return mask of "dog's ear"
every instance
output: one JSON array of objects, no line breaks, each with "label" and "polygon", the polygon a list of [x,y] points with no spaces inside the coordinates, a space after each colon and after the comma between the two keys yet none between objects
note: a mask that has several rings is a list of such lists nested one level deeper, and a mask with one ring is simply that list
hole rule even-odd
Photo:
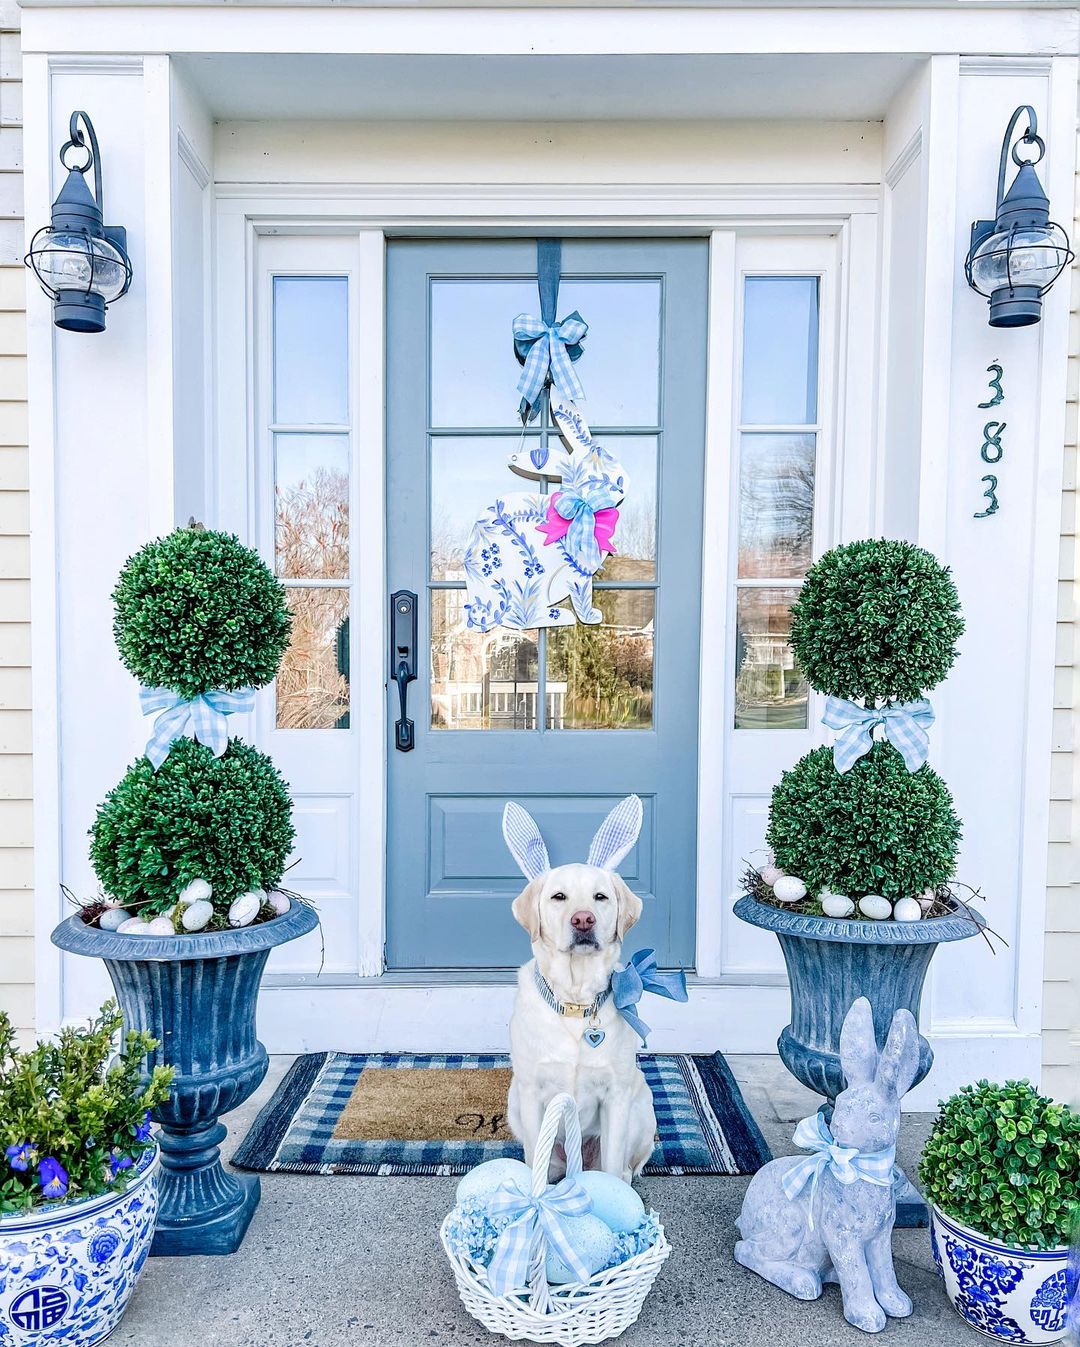
[{"label": "dog's ear", "polygon": [[512,906],[512,915],[529,934],[531,940],[536,940],[540,932],[539,902],[543,885],[541,876],[532,880],[514,900]]},{"label": "dog's ear", "polygon": [[621,941],[630,929],[640,918],[643,908],[642,898],[630,890],[619,874],[613,872],[614,886],[618,904],[617,936]]},{"label": "dog's ear", "polygon": [[538,826],[526,810],[511,800],[504,807],[502,823],[504,839],[512,855],[527,880],[534,880],[550,868],[548,853]]},{"label": "dog's ear", "polygon": [[638,795],[629,795],[611,810],[594,836],[586,863],[600,869],[613,870],[628,854],[638,839],[643,819],[643,805]]}]

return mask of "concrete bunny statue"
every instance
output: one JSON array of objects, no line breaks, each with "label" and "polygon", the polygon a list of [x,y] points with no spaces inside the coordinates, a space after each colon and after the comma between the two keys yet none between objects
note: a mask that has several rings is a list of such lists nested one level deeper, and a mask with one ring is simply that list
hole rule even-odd
[{"label": "concrete bunny statue", "polygon": [[893,1266],[891,1240],[895,1214],[893,1169],[902,1098],[914,1080],[919,1064],[919,1041],[915,1018],[904,1008],[895,1013],[884,1049],[878,1053],[870,1002],[859,997],[849,1009],[841,1031],[840,1054],[847,1087],[836,1099],[830,1130],[820,1113],[801,1121],[793,1139],[813,1154],[777,1158],[757,1172],[747,1191],[737,1225],[742,1236],[733,1251],[737,1262],[799,1299],[817,1299],[825,1281],[839,1282],[846,1321],[866,1332],[881,1332],[889,1317],[904,1317],[912,1313],[912,1302],[898,1285]]},{"label": "concrete bunny statue", "polygon": [[[561,489],[550,493],[518,492],[502,495],[484,510],[473,526],[463,559],[468,596],[464,609],[468,628],[486,632],[498,626],[517,629],[599,623],[603,615],[593,602],[593,577],[603,564],[604,554],[617,551],[612,536],[627,487],[623,465],[594,440],[585,421],[571,403],[553,399],[550,411],[562,438],[562,450],[543,476],[561,482]],[[573,609],[557,606],[569,597]],[[514,469],[518,455],[511,456],[510,467]]]}]

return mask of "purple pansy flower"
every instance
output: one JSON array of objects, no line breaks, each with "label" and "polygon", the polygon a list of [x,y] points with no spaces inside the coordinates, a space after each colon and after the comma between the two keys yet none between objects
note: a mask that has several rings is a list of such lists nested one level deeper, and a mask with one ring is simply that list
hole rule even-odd
[{"label": "purple pansy flower", "polygon": [[68,1188],[68,1174],[54,1157],[46,1157],[39,1162],[38,1171],[43,1193],[48,1198],[59,1198],[66,1195]]},{"label": "purple pansy flower", "polygon": [[110,1156],[109,1162],[112,1179],[115,1179],[120,1172],[128,1168],[132,1167],[133,1162],[130,1156],[118,1152],[115,1149]]},{"label": "purple pansy flower", "polygon": [[136,1127],[135,1135],[137,1142],[144,1143],[150,1139],[152,1127],[151,1113],[148,1109],[145,1113],[143,1122]]},{"label": "purple pansy flower", "polygon": [[32,1162],[34,1155],[32,1143],[26,1142],[10,1145],[6,1148],[5,1153],[11,1167],[19,1171],[26,1171]]}]

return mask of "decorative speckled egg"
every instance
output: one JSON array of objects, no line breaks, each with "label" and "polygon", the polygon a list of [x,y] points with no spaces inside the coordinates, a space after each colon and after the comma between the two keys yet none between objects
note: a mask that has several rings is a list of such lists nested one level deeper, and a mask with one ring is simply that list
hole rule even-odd
[{"label": "decorative speckled egg", "polygon": [[520,1160],[501,1158],[482,1163],[463,1175],[457,1186],[455,1200],[458,1205],[469,1198],[485,1198],[491,1195],[504,1183],[514,1183],[525,1195],[531,1191],[532,1170]]},{"label": "decorative speckled egg", "polygon": [[131,914],[125,909],[121,907],[109,907],[100,915],[98,924],[102,930],[115,931],[125,922],[131,919]]},{"label": "decorative speckled egg", "polygon": [[849,896],[826,892],[820,899],[825,915],[835,918],[848,918],[855,910],[855,904]]},{"label": "decorative speckled egg", "polygon": [[[588,1214],[577,1217],[567,1217],[564,1224],[569,1243],[592,1275],[607,1263],[614,1251],[615,1236],[612,1230],[595,1215]],[[546,1257],[545,1272],[548,1282],[554,1284],[563,1284],[576,1281],[576,1277],[549,1245]]]},{"label": "decorative speckled egg", "polygon": [[643,1202],[631,1186],[616,1176],[600,1171],[589,1170],[582,1173],[579,1180],[592,1202],[591,1214],[596,1216],[615,1233],[627,1233],[637,1228],[645,1214]]},{"label": "decorative speckled egg", "polygon": [[144,935],[149,934],[149,923],[143,919],[138,917],[131,917],[116,928],[117,933],[128,935]]},{"label": "decorative speckled egg", "polygon": [[147,934],[155,936],[171,936],[176,933],[172,919],[165,915],[160,915],[155,917],[148,923]]},{"label": "decorative speckled egg", "polygon": [[195,902],[209,900],[212,896],[212,887],[209,882],[201,878],[196,878],[186,885],[179,895],[177,900],[180,905],[185,907]]},{"label": "decorative speckled egg", "polygon": [[789,875],[783,875],[773,883],[773,895],[780,902],[797,902],[806,896],[807,888],[804,882],[799,878]]},{"label": "decorative speckled egg", "polygon": [[886,920],[892,916],[893,907],[888,899],[880,895],[870,894],[860,899],[858,904],[859,910],[864,916],[873,920]]},{"label": "decorative speckled egg", "polygon": [[762,867],[758,873],[763,882],[770,886],[774,886],[777,880],[781,878],[784,872],[774,864],[767,864]]},{"label": "decorative speckled egg", "polygon": [[896,902],[893,909],[893,918],[898,921],[918,921],[922,919],[923,914],[921,905],[917,899],[910,897],[903,897]]},{"label": "decorative speckled egg", "polygon": [[249,925],[255,919],[266,897],[265,892],[261,890],[245,892],[234,900],[230,906],[228,914],[229,925],[233,927],[243,927]]},{"label": "decorative speckled egg", "polygon": [[282,915],[288,912],[291,906],[291,900],[288,895],[279,890],[270,890],[267,894],[267,901],[277,915]]},{"label": "decorative speckled egg", "polygon": [[184,929],[189,932],[201,931],[209,922],[213,915],[213,907],[209,901],[202,900],[191,904],[184,909],[181,920]]}]

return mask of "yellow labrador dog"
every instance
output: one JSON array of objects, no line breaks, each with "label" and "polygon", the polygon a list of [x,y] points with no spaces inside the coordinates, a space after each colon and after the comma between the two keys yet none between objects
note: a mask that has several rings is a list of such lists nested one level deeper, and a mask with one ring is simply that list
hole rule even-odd
[{"label": "yellow labrador dog", "polygon": [[[611,993],[612,974],[619,963],[622,939],[641,915],[642,903],[614,870],[638,839],[643,809],[638,796],[629,796],[614,809],[594,837],[587,863],[550,868],[545,844],[533,819],[515,803],[505,806],[503,825],[505,839],[529,883],[512,905],[513,916],[529,932],[534,958],[522,967],[510,1026],[512,1073],[507,1118],[530,1166],[546,1104],[558,1093],[571,1093],[579,1109],[586,1167],[602,1169],[628,1182],[640,1172],[654,1149],[656,1123],[651,1092],[636,1062],[638,1035],[618,1011]],[[562,1162],[553,1160],[552,1179],[561,1177]]]}]

